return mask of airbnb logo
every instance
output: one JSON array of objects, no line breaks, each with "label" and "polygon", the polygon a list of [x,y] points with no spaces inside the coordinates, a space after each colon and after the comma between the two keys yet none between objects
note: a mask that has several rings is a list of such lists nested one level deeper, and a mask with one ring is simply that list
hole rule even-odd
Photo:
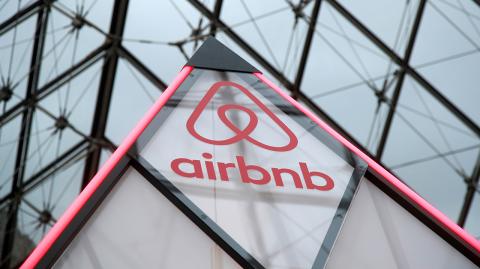
[{"label": "airbnb logo", "polygon": [[[256,97],[244,87],[234,82],[226,81],[221,81],[213,84],[194,110],[188,119],[186,125],[188,132],[197,139],[208,144],[219,145],[229,145],[244,140],[264,149],[279,152],[285,152],[294,149],[298,143],[298,139],[286,125]],[[324,191],[329,191],[335,187],[334,179],[325,173],[310,169],[306,162],[299,162],[295,160],[295,168],[268,167],[253,164],[247,161],[244,156],[238,155],[230,162],[217,161],[211,153],[205,152],[201,155],[204,159],[197,159],[189,157],[180,157],[171,161],[170,168],[176,174],[184,178],[228,181],[239,178],[242,183],[260,185],[273,184],[278,187],[285,187],[285,182],[289,181],[297,189],[302,189]],[[247,97],[281,129],[288,138],[288,143],[280,146],[275,146],[259,141],[251,136],[259,121],[254,111],[244,106],[236,104],[225,104],[218,107],[217,114],[221,122],[235,134],[231,137],[220,140],[209,139],[198,133],[195,125],[202,113],[213,98],[222,87],[226,87],[230,90],[240,91]],[[227,116],[227,112],[231,110],[243,111],[248,117],[248,123],[243,129],[236,125]]]},{"label": "airbnb logo", "polygon": [[[262,148],[273,151],[282,152],[288,151],[293,149],[297,146],[298,142],[297,138],[289,128],[271,111],[257,98],[250,92],[242,86],[234,82],[228,81],[220,81],[212,85],[198,105],[192,113],[188,120],[186,126],[189,133],[197,139],[203,142],[215,145],[229,145],[240,141],[241,140],[246,140],[255,145]],[[257,140],[250,136],[257,126],[258,122],[258,117],[252,110],[243,106],[236,104],[226,104],[221,106],[216,110],[219,118],[225,126],[236,134],[232,137],[221,140],[215,140],[204,137],[197,132],[195,125],[202,112],[215,95],[222,87],[229,87],[238,90],[244,94],[277,124],[282,131],[288,136],[289,140],[288,144],[281,146],[272,146]],[[227,110],[237,110],[245,112],[249,116],[249,121],[246,127],[242,129],[235,125],[227,116]]]}]

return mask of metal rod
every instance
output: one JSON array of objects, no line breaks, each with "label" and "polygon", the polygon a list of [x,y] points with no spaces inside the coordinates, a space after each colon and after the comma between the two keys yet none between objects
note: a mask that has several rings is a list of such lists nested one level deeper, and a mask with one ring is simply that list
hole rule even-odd
[{"label": "metal rod", "polygon": [[[384,125],[380,140],[377,148],[376,157],[379,161],[382,158],[395,113],[398,101],[400,97],[401,90],[404,82],[406,73],[404,68],[402,68],[398,76],[398,81],[395,88],[390,104],[390,108],[388,112],[387,118]],[[424,9],[426,4],[426,0],[422,0],[419,4],[414,22],[408,43],[405,51],[404,62],[408,65],[410,60],[413,49],[418,32],[419,27],[421,23],[422,17],[424,13]]]},{"label": "metal rod", "polygon": [[392,59],[396,64],[405,69],[406,72],[414,79],[428,92],[441,103],[456,117],[461,121],[478,136],[480,137],[480,127],[449,100],[429,82],[402,59],[391,49],[372,32],[357,19],[345,8],[335,0],[328,0],[332,7],[333,7],[357,28],[361,32],[380,49]]},{"label": "metal rod", "polygon": [[470,211],[473,200],[475,193],[476,192],[479,185],[480,175],[480,151],[472,174],[470,178],[466,179],[467,186],[467,190],[464,198],[464,202],[462,206],[461,212],[460,212],[457,224],[462,227],[465,225],[469,211]]},{"label": "metal rod", "polygon": [[215,21],[217,21],[220,17],[222,7],[223,3],[223,0],[218,0],[215,2],[214,13],[215,19],[211,21],[214,21],[211,23],[210,32],[211,35],[214,36],[216,35],[217,29]]},{"label": "metal rod", "polygon": [[[103,137],[106,129],[107,120],[114,84],[115,75],[118,63],[118,57],[117,48],[120,46],[126,21],[127,9],[129,1],[127,0],[116,0],[114,5],[112,18],[109,33],[112,38],[112,46],[108,52],[110,54],[106,60],[102,70],[94,115],[91,131],[91,137],[94,141]],[[96,173],[100,162],[101,147],[94,143],[91,143],[92,151],[87,157],[85,166],[82,187],[86,186],[90,180]]]},{"label": "metal rod", "polygon": [[31,17],[31,15],[36,13],[39,9],[43,7],[44,3],[42,2],[45,2],[40,0],[34,2],[26,7],[17,12],[13,15],[0,24],[0,36],[22,22]]},{"label": "metal rod", "polygon": [[[22,120],[19,137],[21,138],[18,143],[15,165],[15,171],[13,175],[11,193],[14,198],[10,203],[7,214],[8,218],[5,226],[1,257],[1,263],[3,268],[9,268],[11,265],[14,248],[15,235],[17,230],[17,220],[18,210],[20,203],[20,196],[15,195],[19,192],[24,178],[25,169],[29,147],[30,137],[34,111],[34,107],[30,106],[23,111]],[[26,93],[26,98],[30,98],[35,95],[39,82],[40,68],[45,40],[47,27],[47,22],[50,12],[48,7],[44,7],[38,11],[34,43],[31,60],[30,71]]]},{"label": "metal rod", "polygon": [[83,71],[95,63],[104,56],[106,48],[111,46],[107,43],[106,43],[101,46],[90,53],[86,56],[80,61],[40,88],[36,91],[34,95],[28,96],[20,102],[8,110],[0,116],[0,128],[4,125],[9,121],[28,107],[33,105],[48,96],[71,79],[75,77]]},{"label": "metal rod", "polygon": [[243,49],[254,59],[263,67],[270,73],[284,86],[289,89],[293,89],[293,84],[278,70],[272,65],[261,55],[251,46],[245,41],[235,32],[230,28],[220,19],[216,19],[214,14],[198,0],[188,0],[193,6],[205,16],[209,19],[230,38],[234,41]]},{"label": "metal rod", "polygon": [[321,0],[316,0],[313,8],[307,33],[299,65],[294,83],[292,97],[296,100],[298,97],[299,91],[303,77],[307,62],[315,30],[321,4]]},{"label": "metal rod", "polygon": [[219,226],[216,222],[211,219],[194,203],[173,184],[167,180],[154,168],[146,161],[142,158],[138,156],[131,159],[130,164],[166,198],[181,212],[187,217],[217,245],[243,268],[261,269],[265,267]]},{"label": "metal rod", "polygon": [[119,46],[117,52],[118,50],[119,55],[124,58],[138,70],[143,75],[153,84],[162,91],[168,87],[168,85],[162,80],[158,77],[148,68],[134,55],[127,49],[122,46]]},{"label": "metal rod", "polygon": [[83,140],[78,143],[74,145],[69,149],[56,158],[33,175],[28,178],[25,178],[22,184],[21,189],[17,194],[10,193],[0,199],[0,207],[9,200],[13,199],[15,195],[18,195],[26,193],[40,184],[51,175],[66,165],[72,160],[76,158],[80,153],[86,150],[88,145],[87,140]]}]

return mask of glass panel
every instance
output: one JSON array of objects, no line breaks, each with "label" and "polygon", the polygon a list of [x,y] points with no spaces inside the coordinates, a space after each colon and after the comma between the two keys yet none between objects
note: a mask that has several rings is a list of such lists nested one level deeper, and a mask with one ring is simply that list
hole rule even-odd
[{"label": "glass panel", "polygon": [[399,68],[348,21],[331,6],[326,2],[322,2],[320,14],[312,44],[309,59],[306,66],[304,78],[301,88],[306,95],[358,141],[369,149],[375,149],[375,136],[381,132],[389,107],[386,103],[391,97],[396,83],[396,73]]},{"label": "glass panel", "polygon": [[[243,59],[245,60],[253,66],[257,68],[263,69],[261,65],[247,52],[240,47],[237,43],[230,38],[224,32],[220,32],[216,34],[215,38],[234,52]],[[270,73],[262,69],[262,73],[278,86],[285,90],[286,91],[292,91],[282,86],[284,85],[279,81]],[[289,66],[288,68],[291,72],[295,71],[296,72],[294,69]]]},{"label": "glass panel", "polygon": [[[9,219],[12,215],[12,211],[10,211],[12,207],[13,200],[8,200],[1,204],[0,211],[0,228],[2,232],[0,234],[0,238],[1,242],[4,242],[4,238],[13,234],[14,236],[14,247],[8,255],[12,260],[12,266],[5,266],[3,258],[0,263],[4,268],[15,268],[19,266],[13,266],[18,264],[25,259],[25,258],[31,251],[34,248],[35,244],[28,236],[28,235],[21,231],[16,227],[7,230],[7,223]],[[3,250],[3,245],[0,245],[0,250]]]},{"label": "glass panel", "polygon": [[361,269],[406,268],[437,268],[441,269],[454,268],[478,268],[474,264],[437,235],[390,198],[369,181],[362,179],[357,193],[353,201],[327,264],[326,269],[355,268]]},{"label": "glass panel", "polygon": [[[412,56],[411,62],[414,66],[442,59],[448,60],[448,57],[458,55],[459,58],[462,53],[471,53],[478,52],[478,47],[480,44],[478,30],[480,26],[480,11],[477,5],[468,1],[427,1],[427,2]],[[437,30],[442,28],[442,32]],[[444,39],[448,35],[448,40]]]},{"label": "glass panel", "polygon": [[404,56],[404,51],[408,42],[412,25],[415,19],[419,1],[374,0],[362,1],[340,0],[339,2],[359,20],[364,25],[368,28],[400,56]]},{"label": "glass panel", "polygon": [[24,21],[16,25],[0,36],[0,115],[20,102],[25,97],[31,65],[32,52],[34,44],[37,15],[32,15]]},{"label": "glass panel", "polygon": [[480,81],[478,74],[478,64],[480,60],[480,8],[469,1],[427,1],[424,17],[420,28],[411,62],[414,67],[434,86],[447,98],[476,123],[480,125],[480,109],[476,100],[480,100],[480,92],[478,88]]},{"label": "glass panel", "polygon": [[[186,63],[188,59],[193,53],[202,43],[201,38],[197,37],[195,28],[203,29],[208,34],[210,27],[207,21],[191,4],[186,1],[158,1],[138,0],[129,2],[129,7],[125,29],[123,45],[130,50],[149,68],[165,82],[172,81],[180,68]],[[202,34],[201,30],[198,34]]]},{"label": "glass panel", "polygon": [[54,5],[49,16],[47,31],[50,35],[46,35],[41,67],[40,78],[40,86],[44,85],[77,63],[89,53],[99,46],[104,42],[105,38],[100,32],[86,24],[81,20],[76,19],[74,14],[64,10],[63,6],[56,7],[57,4],[52,4]]},{"label": "glass panel", "polygon": [[90,135],[94,112],[95,112],[96,99],[98,94],[100,77],[104,61],[99,61],[69,80],[49,95],[41,100],[38,104],[46,111],[57,119],[62,118],[68,126],[63,126],[66,128],[72,128],[86,137]]},{"label": "glass panel", "polygon": [[466,188],[465,179],[471,175],[480,145],[480,140],[453,115],[409,76],[406,76],[396,112],[386,146],[383,161],[408,184],[428,201],[447,215],[453,220],[457,221],[464,198]]},{"label": "glass panel", "polygon": [[12,188],[12,184],[13,176],[16,170],[14,166],[15,164],[17,150],[18,148],[19,136],[21,129],[21,116],[17,116],[17,117],[8,122],[4,125],[0,127],[0,197],[4,198],[3,197],[11,192]]},{"label": "glass panel", "polygon": [[240,268],[233,260],[217,246],[196,226],[135,170],[129,169],[123,176],[56,263],[53,268]]},{"label": "glass panel", "polygon": [[119,60],[114,85],[109,114],[107,122],[106,136],[116,144],[119,145],[122,141],[135,126],[141,118],[152,105],[162,92],[142,75],[134,67],[124,60]]},{"label": "glass panel", "polygon": [[35,0],[23,1],[15,1],[4,0],[0,1],[0,23],[12,16],[17,12],[30,5],[35,2]]},{"label": "glass panel", "polygon": [[86,0],[78,1],[62,0],[55,3],[58,7],[67,12],[74,15],[80,15],[90,23],[96,27],[100,28],[103,32],[107,33],[109,31],[110,23],[113,7],[113,0]]},{"label": "glass panel", "polygon": [[12,255],[18,259],[12,264],[16,264],[26,258],[26,257],[46,234],[74,199],[78,195],[82,181],[84,162],[82,158],[85,153],[78,154],[80,155],[56,170],[51,172],[42,179],[33,184],[29,184],[24,195],[21,199],[20,205],[17,214],[17,224]]},{"label": "glass panel", "polygon": [[292,81],[294,81],[297,71],[304,44],[308,26],[308,20],[300,16],[297,17],[293,11],[294,6],[298,8],[299,15],[302,14],[308,18],[311,14],[311,8],[314,2],[306,3],[301,6],[295,1],[250,1],[225,1],[222,7],[221,18],[228,26],[244,40],[250,44],[255,44],[254,49],[275,68],[282,73]]},{"label": "glass panel", "polygon": [[478,239],[480,240],[480,186],[478,185],[477,184],[477,189],[473,199],[472,204],[470,208],[469,214],[466,221],[465,227],[467,231]]},{"label": "glass panel", "polygon": [[62,122],[55,118],[52,114],[38,106],[38,108],[34,111],[32,123],[32,133],[29,138],[30,139],[29,144],[25,167],[25,178],[28,178],[39,171],[48,164],[54,161],[58,161],[58,158],[64,153],[83,140],[83,137],[74,129],[67,126],[65,127]]},{"label": "glass panel", "polygon": [[321,248],[329,245],[334,239],[349,201],[356,187],[356,178],[352,174],[355,161],[348,153],[319,127],[251,74],[218,72],[205,70],[195,70],[171,99],[170,103],[158,116],[158,121],[147,132],[145,136],[154,135],[141,152],[142,156],[179,189],[246,250],[267,268],[307,268],[313,265]]}]

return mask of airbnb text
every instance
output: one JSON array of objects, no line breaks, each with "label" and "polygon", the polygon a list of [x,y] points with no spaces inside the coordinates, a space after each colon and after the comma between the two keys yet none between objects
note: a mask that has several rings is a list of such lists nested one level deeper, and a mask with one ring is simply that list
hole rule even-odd
[{"label": "airbnb text", "polygon": [[236,162],[216,162],[212,160],[212,154],[208,153],[202,153],[202,159],[179,158],[175,159],[171,162],[171,169],[179,176],[190,178],[215,180],[219,179],[223,181],[230,181],[229,174],[237,172],[240,176],[242,182],[249,184],[263,185],[267,184],[273,180],[275,185],[279,187],[283,187],[285,181],[289,180],[293,182],[296,188],[300,189],[304,188],[312,190],[328,191],[334,188],[334,180],[327,174],[317,171],[310,170],[305,162],[298,162],[300,173],[292,169],[286,168],[277,168],[273,167],[268,169],[257,165],[251,164],[246,162],[244,156],[235,156]]}]

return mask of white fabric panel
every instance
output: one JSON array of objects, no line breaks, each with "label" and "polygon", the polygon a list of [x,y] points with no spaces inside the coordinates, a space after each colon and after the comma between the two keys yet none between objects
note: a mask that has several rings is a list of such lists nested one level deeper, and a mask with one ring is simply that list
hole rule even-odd
[{"label": "white fabric panel", "polygon": [[54,266],[56,268],[176,268],[239,268],[235,261],[221,249],[147,181],[133,169],[129,169],[120,181],[76,237]]},{"label": "white fabric panel", "polygon": [[386,268],[393,269],[423,269],[427,268],[444,269],[450,269],[477,268],[474,264],[422,223],[366,179],[362,179],[357,193],[352,203],[329,258],[326,268],[331,269],[343,269],[348,268],[363,269],[382,269]]}]

